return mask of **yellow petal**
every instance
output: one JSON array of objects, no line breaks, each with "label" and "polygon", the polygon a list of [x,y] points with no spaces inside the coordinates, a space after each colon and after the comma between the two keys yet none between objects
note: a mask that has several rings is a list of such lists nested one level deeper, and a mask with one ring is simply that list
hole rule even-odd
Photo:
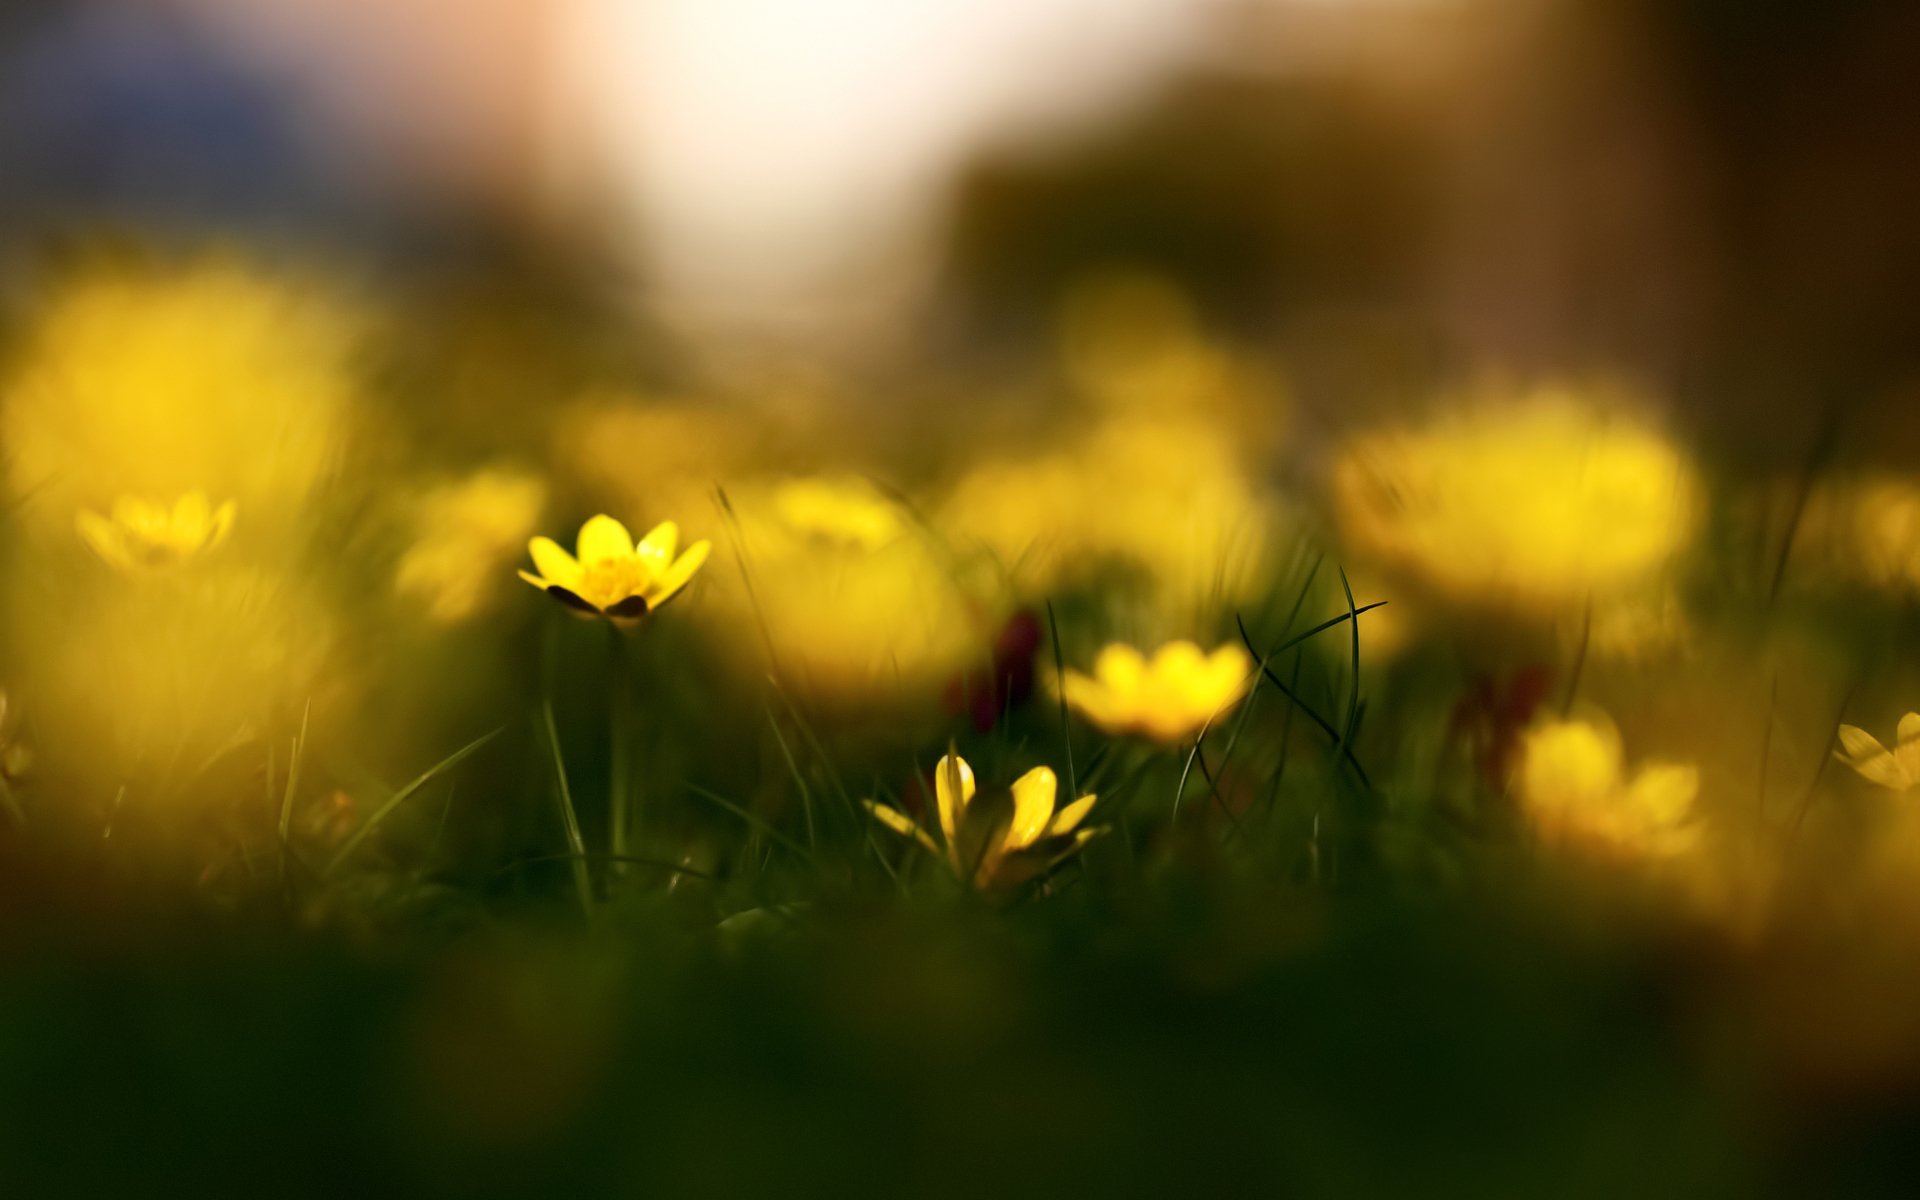
[{"label": "yellow petal", "polygon": [[1898,791],[1907,791],[1912,782],[1893,755],[1870,734],[1856,726],[1842,725],[1837,733],[1843,749],[1835,754],[1868,781]]},{"label": "yellow petal", "polygon": [[82,511],[76,515],[76,529],[83,541],[103,560],[115,567],[126,568],[131,565],[125,549],[121,527],[113,522],[91,511]]},{"label": "yellow petal", "polygon": [[115,500],[110,511],[110,517],[112,521],[123,526],[134,527],[152,523],[152,519],[156,514],[154,507],[142,499],[129,495],[122,495]]},{"label": "yellow petal", "polygon": [[236,502],[229,500],[219,506],[213,513],[210,519],[210,525],[204,547],[210,549],[223,541],[230,531],[237,513]]},{"label": "yellow petal", "polygon": [[677,524],[670,520],[661,522],[648,532],[635,548],[635,554],[656,573],[664,571],[673,561],[679,535]]},{"label": "yellow petal", "polygon": [[1014,810],[1003,844],[1005,850],[1017,850],[1032,844],[1046,829],[1053,812],[1058,790],[1057,776],[1048,766],[1038,766],[1023,775],[1011,786]]},{"label": "yellow petal", "polygon": [[649,584],[644,593],[651,607],[658,608],[683,588],[708,560],[712,544],[706,539],[693,544],[662,574]]},{"label": "yellow petal", "polygon": [[1049,837],[1061,836],[1074,830],[1085,818],[1097,801],[1097,796],[1089,794],[1060,809],[1046,829],[1045,834]]},{"label": "yellow petal", "polygon": [[1635,814],[1655,827],[1669,827],[1683,822],[1690,816],[1699,788],[1699,772],[1693,765],[1661,763],[1648,763],[1640,772],[1629,789],[1628,801]]},{"label": "yellow petal", "polygon": [[876,819],[901,836],[913,838],[929,851],[938,855],[938,848],[926,832],[904,814],[886,805],[870,800],[865,800],[861,803]]},{"label": "yellow petal", "polygon": [[608,515],[602,514],[589,519],[582,527],[577,538],[577,556],[581,564],[627,558],[633,554],[634,548],[630,533],[622,523]]},{"label": "yellow petal", "polygon": [[193,490],[179,497],[173,508],[171,516],[176,534],[184,536],[190,532],[203,531],[209,527],[211,512],[211,504],[203,491]]},{"label": "yellow petal", "polygon": [[1094,675],[1103,684],[1117,694],[1124,695],[1137,689],[1146,673],[1146,661],[1140,651],[1129,645],[1114,643],[1103,648],[1095,659]]},{"label": "yellow petal", "polygon": [[975,779],[970,765],[956,754],[947,754],[936,764],[935,775],[936,799],[942,830],[949,846],[957,845],[958,820],[975,795]]},{"label": "yellow petal", "polygon": [[1226,708],[1241,699],[1250,687],[1255,664],[1244,648],[1238,644],[1228,643],[1215,650],[1208,660],[1206,672],[1209,679],[1209,692],[1213,696],[1216,708]]},{"label": "yellow petal", "polygon": [[1049,861],[1047,869],[1052,870],[1082,850],[1086,844],[1103,831],[1103,828],[1082,829],[1075,834],[1072,841]]},{"label": "yellow petal", "polygon": [[536,536],[529,541],[529,552],[538,571],[545,581],[572,589],[578,588],[582,575],[582,568],[577,560],[551,539],[543,536]]},{"label": "yellow petal", "polygon": [[1101,683],[1076,671],[1069,670],[1063,675],[1061,683],[1062,695],[1070,707],[1074,708],[1096,724],[1106,727],[1112,722],[1115,714],[1109,690]]},{"label": "yellow petal", "polygon": [[1896,744],[1892,752],[1902,772],[1910,783],[1920,781],[1920,713],[1909,713],[1901,718],[1897,729]]},{"label": "yellow petal", "polygon": [[1187,640],[1177,640],[1165,644],[1156,651],[1148,668],[1148,674],[1166,686],[1177,687],[1190,687],[1204,678],[1207,672],[1208,658],[1197,644]]}]

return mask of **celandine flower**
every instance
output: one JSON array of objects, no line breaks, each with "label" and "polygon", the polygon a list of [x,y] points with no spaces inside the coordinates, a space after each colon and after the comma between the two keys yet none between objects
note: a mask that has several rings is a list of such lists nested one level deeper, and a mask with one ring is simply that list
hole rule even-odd
[{"label": "celandine flower", "polygon": [[1648,762],[1630,780],[1625,774],[1622,744],[1612,723],[1598,715],[1585,719],[1548,720],[1523,734],[1514,786],[1523,814],[1542,840],[1608,859],[1662,858],[1690,850],[1701,832],[1693,817],[1699,782],[1697,767],[1684,764]]},{"label": "celandine flower", "polygon": [[215,547],[227,536],[235,517],[235,505],[231,500],[214,507],[203,491],[188,492],[170,505],[131,496],[119,497],[106,517],[85,509],[78,513],[75,524],[82,539],[107,563],[125,571],[171,566]]},{"label": "celandine flower", "polygon": [[1452,601],[1543,615],[1579,611],[1596,598],[1609,600],[1655,582],[1689,543],[1695,523],[1698,485],[1688,458],[1655,427],[1608,411],[1578,396],[1547,389],[1521,402],[1451,411],[1424,426],[1381,430],[1354,438],[1335,462],[1331,481],[1336,515],[1348,544],[1387,569],[1413,576]]},{"label": "celandine flower", "polygon": [[54,288],[32,324],[22,329],[0,387],[0,442],[7,450],[0,472],[24,522],[43,528],[67,525],[79,508],[106,509],[119,494],[170,499],[193,487],[237,502],[265,551],[309,516],[304,503],[337,473],[352,448],[366,319],[323,281],[256,268],[239,259],[214,254],[171,266],[135,267],[124,264],[78,272]]},{"label": "celandine flower", "polygon": [[[739,553],[748,571],[762,580],[805,580],[804,586],[764,586],[751,590],[731,572],[717,581],[701,619],[725,629],[763,628],[779,673],[817,706],[840,720],[881,711],[883,727],[897,731],[931,717],[940,682],[981,662],[983,645],[1002,613],[1003,596],[979,563],[960,560],[919,524],[906,504],[869,480],[843,475],[754,480],[729,490]],[[735,668],[763,678],[769,664],[758,639],[724,636],[716,642]]]},{"label": "celandine flower", "polygon": [[1177,744],[1194,736],[1219,714],[1231,708],[1245,696],[1251,683],[1252,663],[1246,651],[1237,644],[1225,644],[1209,654],[1191,641],[1179,640],[1160,646],[1149,659],[1133,646],[1117,643],[1106,646],[1097,656],[1092,677],[1073,671],[1066,672],[1060,684],[1067,703],[1108,733],[1137,735],[1166,744]]},{"label": "celandine flower", "polygon": [[549,537],[534,537],[528,546],[539,575],[520,570],[520,577],[581,613],[635,621],[658,608],[680,591],[707,560],[711,546],[703,539],[675,557],[679,534],[677,524],[668,520],[656,526],[636,545],[623,523],[605,514],[593,517],[582,526],[577,539],[577,555],[570,555]]},{"label": "celandine flower", "polygon": [[1842,747],[1834,755],[1867,780],[1888,789],[1904,793],[1920,787],[1920,713],[1910,712],[1900,719],[1896,734],[1896,745],[1891,751],[1862,728],[1842,724],[1837,732]]},{"label": "celandine flower", "polygon": [[975,774],[965,760],[950,752],[935,765],[934,782],[941,838],[937,839],[902,812],[871,800],[863,802],[870,813],[889,828],[945,860],[958,877],[984,889],[1010,887],[1045,872],[1081,849],[1100,830],[1079,828],[1097,800],[1089,793],[1056,811],[1058,783],[1055,773],[1045,765],[1031,769],[1011,786],[1011,814],[1004,819],[973,804],[976,794]]},{"label": "celandine flower", "polygon": [[433,487],[412,501],[409,522],[415,539],[398,561],[394,579],[396,592],[419,605],[435,621],[452,624],[472,617],[497,598],[497,571],[512,558],[537,526],[546,500],[546,487],[538,478],[508,469],[487,469]]}]

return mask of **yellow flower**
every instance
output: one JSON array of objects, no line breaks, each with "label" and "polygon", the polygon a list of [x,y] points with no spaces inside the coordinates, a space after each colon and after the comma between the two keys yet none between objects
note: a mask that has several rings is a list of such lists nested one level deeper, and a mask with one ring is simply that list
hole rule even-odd
[{"label": "yellow flower", "polygon": [[1423,428],[1372,433],[1351,442],[1333,469],[1332,492],[1341,531],[1351,546],[1385,565],[1417,577],[1450,599],[1537,613],[1577,611],[1598,592],[1607,598],[1653,579],[1687,543],[1693,529],[1696,485],[1682,453],[1652,428],[1615,418],[1574,397],[1544,391],[1519,404],[1470,407]]},{"label": "yellow flower", "polygon": [[1079,828],[1097,800],[1090,793],[1056,811],[1058,783],[1055,773],[1045,765],[1030,770],[1013,783],[1010,790],[1011,813],[983,813],[987,805],[975,806],[976,782],[970,765],[951,751],[936,764],[934,779],[940,835],[939,840],[902,812],[871,800],[863,802],[870,813],[888,828],[943,859],[959,878],[982,888],[1007,888],[1046,872],[1080,850],[1100,830]]},{"label": "yellow flower", "polygon": [[470,618],[496,595],[497,572],[536,527],[546,500],[546,487],[539,479],[510,470],[488,469],[432,488],[418,498],[410,515],[415,539],[397,563],[394,588],[401,595],[421,602],[432,620],[450,624]]},{"label": "yellow flower", "polygon": [[109,518],[84,509],[77,514],[76,523],[81,538],[106,562],[124,571],[171,566],[215,547],[227,536],[235,515],[235,503],[229,500],[215,508],[204,492],[195,490],[183,495],[171,505],[126,495],[114,501]]},{"label": "yellow flower", "polygon": [[1182,743],[1243,698],[1251,683],[1252,661],[1239,644],[1225,644],[1209,654],[1191,641],[1179,640],[1160,646],[1149,659],[1131,645],[1110,644],[1097,655],[1092,678],[1075,670],[1066,672],[1061,685],[1066,700],[1089,720],[1111,734],[1136,734],[1166,744]]},{"label": "yellow flower", "polygon": [[165,588],[73,587],[26,592],[13,599],[6,632],[20,656],[21,690],[33,697],[37,741],[61,772],[76,772],[94,785],[163,781],[172,770],[188,770],[294,719],[310,704],[318,722],[359,685],[346,661],[334,655],[336,621],[308,576],[222,560],[206,560]]},{"label": "yellow flower", "polygon": [[[721,580],[701,618],[721,631],[764,628],[764,638],[720,636],[715,643],[736,668],[765,679],[769,648],[783,684],[795,686],[819,707],[840,717],[870,714],[877,705],[884,710],[884,727],[897,730],[929,712],[941,684],[985,660],[1004,602],[976,564],[957,559],[915,522],[910,510],[879,487],[856,476],[821,476],[751,481],[729,491],[742,558],[758,586],[750,590],[735,577]],[[782,580],[805,580],[805,586],[771,586]]]},{"label": "yellow flower", "polygon": [[1867,780],[1888,789],[1904,793],[1920,787],[1920,713],[1909,712],[1898,723],[1895,747],[1891,751],[1863,729],[1850,725],[1840,725],[1838,733],[1841,748],[1834,755]]},{"label": "yellow flower", "polygon": [[1130,411],[1093,423],[1066,448],[1029,454],[986,457],[959,480],[942,507],[939,524],[963,543],[975,541],[1015,568],[1022,585],[1037,593],[1053,592],[1117,567],[1134,577],[1154,608],[1178,620],[1201,620],[1255,594],[1266,571],[1279,516],[1275,499],[1247,464],[1246,438],[1228,426],[1190,413],[1140,414]]},{"label": "yellow flower", "polygon": [[1811,493],[1795,531],[1793,579],[1802,580],[1811,571],[1833,579],[1909,594],[1920,589],[1920,478],[1880,473],[1859,478],[1830,481]]},{"label": "yellow flower", "polygon": [[362,320],[309,283],[282,280],[231,259],[211,256],[179,267],[94,269],[75,275],[53,292],[22,336],[4,382],[0,429],[6,482],[25,520],[42,528],[67,525],[80,508],[103,510],[120,494],[173,498],[193,487],[237,501],[255,535],[279,530],[307,515],[306,501],[335,475],[352,438]]},{"label": "yellow flower", "polygon": [[705,562],[711,549],[709,541],[700,540],[675,557],[680,532],[672,520],[657,525],[636,545],[627,527],[604,513],[588,520],[578,533],[577,555],[570,555],[549,537],[534,537],[528,546],[539,575],[520,570],[519,577],[580,612],[617,619],[638,619],[663,605],[682,589]]},{"label": "yellow flower", "polygon": [[868,551],[884,549],[905,531],[905,515],[898,505],[870,484],[858,479],[823,477],[791,479],[775,487],[771,499],[776,516],[795,532],[825,540],[849,544]]},{"label": "yellow flower", "polygon": [[1600,715],[1585,719],[1547,720],[1524,733],[1514,785],[1523,814],[1543,840],[1611,859],[1671,856],[1693,847],[1700,832],[1692,817],[1699,786],[1698,770],[1692,765],[1648,762],[1630,779],[1626,777],[1621,739],[1611,722]]}]

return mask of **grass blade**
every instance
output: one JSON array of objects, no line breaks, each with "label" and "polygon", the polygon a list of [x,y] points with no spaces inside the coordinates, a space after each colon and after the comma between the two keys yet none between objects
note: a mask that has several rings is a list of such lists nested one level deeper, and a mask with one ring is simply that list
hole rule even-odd
[{"label": "grass blade", "polygon": [[496,729],[469,743],[432,767],[396,792],[350,835],[323,872],[323,877],[332,875],[376,827],[401,805],[442,773],[467,758],[496,737],[502,730]]},{"label": "grass blade", "polygon": [[587,864],[588,859],[564,764],[550,698],[542,704],[543,727],[549,743],[558,799],[571,862],[571,871],[577,895],[585,915],[591,918],[593,911],[593,891]]}]

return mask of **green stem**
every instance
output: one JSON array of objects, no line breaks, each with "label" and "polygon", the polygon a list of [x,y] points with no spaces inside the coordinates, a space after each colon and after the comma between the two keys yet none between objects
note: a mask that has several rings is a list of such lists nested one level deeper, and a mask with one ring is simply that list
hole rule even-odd
[{"label": "green stem", "polygon": [[623,860],[628,854],[632,812],[631,777],[631,754],[633,733],[631,659],[625,637],[619,628],[609,623],[611,641],[609,725],[610,744],[609,775],[609,834],[610,874],[625,874]]}]

